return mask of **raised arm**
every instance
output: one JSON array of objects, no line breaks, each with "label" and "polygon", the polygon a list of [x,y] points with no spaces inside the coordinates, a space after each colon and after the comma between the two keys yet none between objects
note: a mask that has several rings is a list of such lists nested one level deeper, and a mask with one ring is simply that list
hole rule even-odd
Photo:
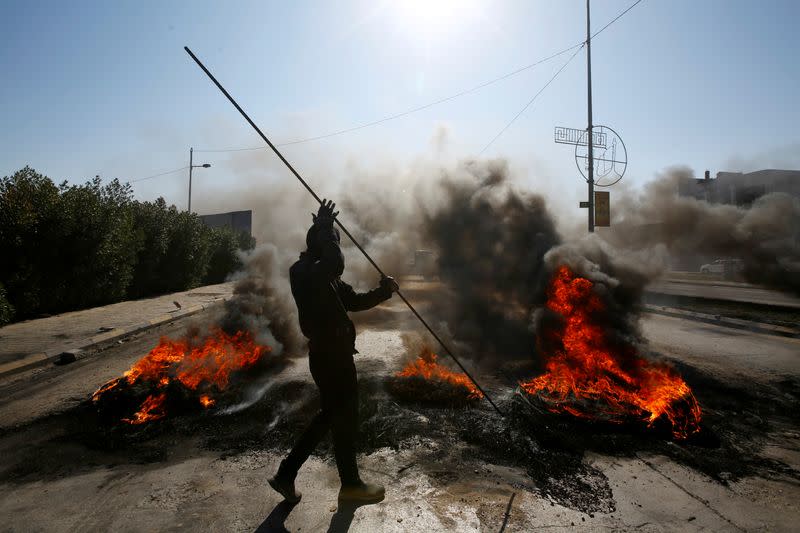
[{"label": "raised arm", "polygon": [[354,312],[366,310],[371,308],[390,298],[393,292],[397,290],[397,284],[390,276],[382,279],[379,287],[364,293],[358,293],[348,284],[342,281],[337,284],[337,290],[339,297],[347,311]]},{"label": "raised arm", "polygon": [[334,212],[335,204],[331,201],[324,200],[317,215],[313,215],[314,240],[313,245],[317,251],[319,259],[313,267],[318,278],[324,279],[326,283],[334,280],[340,276],[344,269],[344,258],[340,248],[338,231],[334,227],[334,221],[339,212]]}]

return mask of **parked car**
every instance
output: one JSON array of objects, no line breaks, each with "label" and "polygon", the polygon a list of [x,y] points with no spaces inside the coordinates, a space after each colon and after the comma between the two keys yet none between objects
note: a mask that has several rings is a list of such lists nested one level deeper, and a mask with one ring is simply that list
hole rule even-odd
[{"label": "parked car", "polygon": [[718,259],[710,263],[701,265],[700,272],[704,274],[717,274],[730,275],[742,272],[744,267],[743,262],[738,259]]},{"label": "parked car", "polygon": [[413,273],[423,277],[424,280],[429,280],[435,278],[436,262],[433,252],[426,250],[416,250],[414,256],[414,261],[412,267]]}]

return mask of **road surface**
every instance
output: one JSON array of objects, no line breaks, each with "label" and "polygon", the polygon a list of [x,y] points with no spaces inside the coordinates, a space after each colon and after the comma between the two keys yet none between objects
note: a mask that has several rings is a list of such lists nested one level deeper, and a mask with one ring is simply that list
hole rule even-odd
[{"label": "road surface", "polygon": [[671,358],[721,374],[758,375],[763,379],[776,379],[782,376],[795,377],[800,376],[800,339],[751,332],[655,314],[646,314],[642,322],[643,332],[654,350]]},{"label": "road surface", "polygon": [[[581,440],[578,432],[565,448],[535,440],[547,430],[539,427],[518,442],[528,442],[524,462],[517,451],[507,454],[500,449],[518,437],[518,420],[503,423],[485,404],[466,410],[425,409],[401,405],[384,395],[381,383],[398,368],[404,352],[401,334],[388,323],[376,323],[359,335],[357,361],[362,387],[362,471],[365,477],[387,485],[387,499],[379,505],[340,509],[336,503],[337,477],[329,446],[319,451],[301,471],[297,486],[305,495],[296,508],[287,505],[265,485],[285,450],[312,411],[315,393],[304,360],[298,360],[271,382],[255,405],[230,415],[205,413],[131,432],[117,428],[99,428],[84,403],[97,387],[120,374],[154,345],[160,335],[180,336],[186,322],[161,327],[63,367],[45,368],[0,381],[0,456],[0,510],[6,531],[490,531],[573,530],[701,531],[790,531],[796,527],[800,494],[800,430],[796,420],[799,343],[794,339],[756,335],[650,314],[642,321],[653,350],[677,361],[724,445],[710,448],[611,432]],[[482,372],[504,407],[511,405],[514,384]]]},{"label": "road surface", "polygon": [[698,281],[660,280],[648,285],[647,290],[654,293],[678,296],[686,296],[774,306],[781,306],[800,310],[800,297],[777,291],[748,284],[710,281],[706,282]]}]

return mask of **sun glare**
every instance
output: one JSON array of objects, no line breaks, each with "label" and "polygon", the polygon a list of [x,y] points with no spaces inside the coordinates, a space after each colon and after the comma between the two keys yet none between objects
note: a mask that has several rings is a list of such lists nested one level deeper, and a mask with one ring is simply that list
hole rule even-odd
[{"label": "sun glare", "polygon": [[430,36],[436,33],[443,33],[455,26],[464,24],[477,13],[477,2],[473,0],[400,0],[392,3],[396,12],[396,15],[403,24],[416,31],[424,33]]}]

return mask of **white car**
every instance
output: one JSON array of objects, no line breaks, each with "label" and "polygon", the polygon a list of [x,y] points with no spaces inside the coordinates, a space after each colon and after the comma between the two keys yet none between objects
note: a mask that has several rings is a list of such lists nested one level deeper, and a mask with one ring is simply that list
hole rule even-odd
[{"label": "white car", "polygon": [[741,272],[743,269],[743,264],[741,260],[735,259],[717,259],[711,263],[702,265],[700,268],[700,272],[704,274],[729,274]]}]

